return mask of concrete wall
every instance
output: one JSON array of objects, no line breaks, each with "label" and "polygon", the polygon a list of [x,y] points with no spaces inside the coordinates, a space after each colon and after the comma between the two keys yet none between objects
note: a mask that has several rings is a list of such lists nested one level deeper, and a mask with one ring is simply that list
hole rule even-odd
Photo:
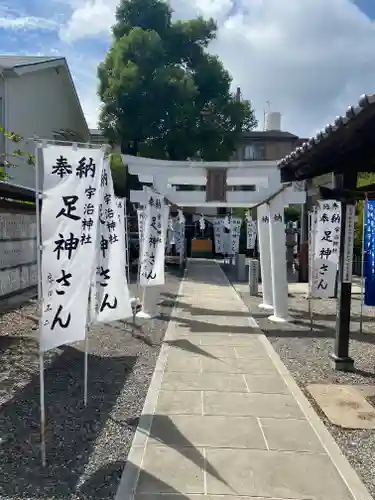
[{"label": "concrete wall", "polygon": [[10,213],[2,212],[0,208],[0,298],[17,293],[37,285],[37,270],[36,261],[37,257],[36,248],[36,218],[34,213]]},{"label": "concrete wall", "polygon": [[[6,94],[7,104],[6,129],[15,132],[25,138],[29,138],[35,135],[40,138],[54,139],[53,130],[69,129],[82,136],[85,141],[89,141],[89,134],[77,104],[67,70],[63,67],[39,70],[19,76],[8,76],[6,82]],[[9,169],[10,182],[24,186],[34,188],[35,183],[34,176],[34,168],[22,162],[15,168]],[[33,154],[35,144],[31,141],[21,145],[23,149]],[[9,152],[20,147],[7,141]]]}]

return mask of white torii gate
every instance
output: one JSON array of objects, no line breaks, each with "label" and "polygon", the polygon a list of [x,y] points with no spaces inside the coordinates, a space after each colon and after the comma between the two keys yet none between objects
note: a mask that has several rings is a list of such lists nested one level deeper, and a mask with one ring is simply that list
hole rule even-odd
[{"label": "white torii gate", "polygon": [[[180,207],[195,207],[200,214],[204,209],[231,208],[239,207],[250,208],[257,205],[258,231],[263,301],[260,307],[274,312],[268,319],[275,322],[289,322],[288,307],[288,289],[286,259],[286,251],[281,250],[286,247],[284,216],[280,222],[279,216],[284,214],[284,208],[292,204],[303,204],[306,200],[305,192],[298,186],[282,188],[277,161],[218,162],[169,161],[122,155],[124,161],[130,174],[137,175],[141,183],[152,183],[155,190]],[[256,191],[226,190],[226,201],[206,201],[206,191],[176,190],[176,185],[186,185],[205,186],[207,181],[207,171],[226,169],[226,185],[230,187],[237,186],[256,185]],[[144,191],[130,191],[130,201],[145,205],[146,195]],[[258,205],[276,193],[268,202]]]}]

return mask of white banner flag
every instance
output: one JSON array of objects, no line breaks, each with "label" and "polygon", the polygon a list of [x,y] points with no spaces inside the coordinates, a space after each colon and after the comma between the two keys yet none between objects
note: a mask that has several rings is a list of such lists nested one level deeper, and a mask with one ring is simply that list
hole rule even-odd
[{"label": "white banner flag", "polygon": [[178,215],[176,221],[176,252],[180,255],[181,259],[184,256],[185,252],[185,217],[181,209],[178,210]]},{"label": "white banner flag", "polygon": [[117,213],[119,225],[119,231],[122,231],[124,247],[124,257],[125,271],[128,264],[128,260],[127,237],[127,232],[126,215],[125,210],[126,212],[126,198],[121,198],[115,197],[116,204],[117,208]]},{"label": "white banner flag", "polygon": [[340,247],[341,221],[341,203],[334,200],[327,200],[318,202],[316,229],[314,248],[314,258],[312,278],[312,296],[317,297],[334,297]]},{"label": "white banner flag", "polygon": [[168,217],[167,228],[167,252],[171,252],[171,247],[176,244],[175,237],[175,225],[174,221],[172,217]]},{"label": "white banner flag", "polygon": [[346,214],[344,239],[344,264],[342,280],[343,283],[352,283],[353,259],[354,244],[355,226],[355,220],[356,216],[355,209],[356,208],[354,204],[347,204],[346,207]]},{"label": "white banner flag", "polygon": [[184,248],[185,234],[185,222],[180,222],[178,219],[174,221],[174,231],[175,237],[176,253],[180,255]]},{"label": "white banner flag", "polygon": [[215,218],[214,221],[214,235],[215,253],[223,255],[225,253],[224,248],[224,219],[220,218]]},{"label": "white banner flag", "polygon": [[89,290],[95,263],[97,236],[98,210],[103,172],[104,152],[100,149],[74,149],[69,146],[49,145],[43,149],[44,180],[43,185],[43,198],[41,218],[42,254],[41,272],[42,278],[42,324],[40,338],[40,346],[43,351],[84,339],[86,332]]},{"label": "white banner flag", "polygon": [[140,248],[141,248],[144,236],[145,215],[145,210],[143,207],[137,209],[138,230],[139,238],[139,244]]},{"label": "white banner flag", "polygon": [[314,265],[314,248],[316,240],[317,217],[317,213],[314,209],[309,215],[309,222],[308,227],[309,231],[308,236],[308,267],[309,267],[308,271],[309,283],[308,282],[309,290],[309,296],[312,296],[313,283]]},{"label": "white banner flag", "polygon": [[242,221],[242,219],[240,218],[231,218],[231,224],[230,229],[231,227],[230,236],[230,252],[227,252],[231,255],[235,255],[238,254],[239,250],[239,244]]},{"label": "white banner flag", "polygon": [[125,255],[125,231],[123,201],[115,198],[111,173],[108,160],[105,159],[101,202],[99,206],[99,220],[96,268],[96,322],[108,322],[132,317],[132,310],[130,302],[130,295],[126,276]]},{"label": "white banner flag", "polygon": [[142,247],[141,257],[140,286],[145,287],[163,285],[165,281],[164,267],[165,263],[165,246],[167,227],[169,212],[169,207],[165,206],[163,196],[155,193],[151,189],[147,188],[147,201],[144,234],[144,243]]},{"label": "white banner flag", "polygon": [[255,247],[257,234],[257,226],[256,221],[255,221],[250,217],[249,217],[246,222],[247,236],[247,249],[252,251]]}]

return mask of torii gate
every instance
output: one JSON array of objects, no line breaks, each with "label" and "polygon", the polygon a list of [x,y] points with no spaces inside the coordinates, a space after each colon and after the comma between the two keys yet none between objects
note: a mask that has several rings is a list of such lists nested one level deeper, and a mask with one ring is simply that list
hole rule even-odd
[{"label": "torii gate", "polygon": [[[286,259],[286,251],[279,251],[286,247],[286,240],[284,220],[284,208],[292,204],[304,204],[306,200],[306,193],[299,185],[283,188],[280,179],[280,173],[276,161],[221,162],[170,161],[122,155],[123,161],[127,166],[130,174],[137,175],[141,183],[152,183],[155,190],[180,207],[197,207],[197,212],[204,212],[204,209],[231,208],[239,207],[250,208],[257,205],[257,215],[263,302],[259,307],[273,312],[269,319],[275,322],[286,322],[290,320],[288,313],[288,289]],[[254,185],[256,191],[226,190],[224,200],[206,201],[206,191],[176,190],[176,185],[182,186],[186,185],[205,186],[209,172],[225,170],[226,187],[236,187]],[[135,203],[145,204],[146,198],[145,190],[130,191],[130,200]]]}]

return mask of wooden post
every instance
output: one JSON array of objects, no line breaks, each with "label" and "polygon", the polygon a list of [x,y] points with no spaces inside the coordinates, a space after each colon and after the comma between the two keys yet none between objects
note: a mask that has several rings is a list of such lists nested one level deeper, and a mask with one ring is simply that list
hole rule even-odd
[{"label": "wooden post", "polygon": [[300,235],[299,246],[299,282],[303,283],[308,281],[308,217],[308,213],[311,208],[311,201],[309,197],[309,179],[305,183],[306,200],[305,204],[301,205]]}]

